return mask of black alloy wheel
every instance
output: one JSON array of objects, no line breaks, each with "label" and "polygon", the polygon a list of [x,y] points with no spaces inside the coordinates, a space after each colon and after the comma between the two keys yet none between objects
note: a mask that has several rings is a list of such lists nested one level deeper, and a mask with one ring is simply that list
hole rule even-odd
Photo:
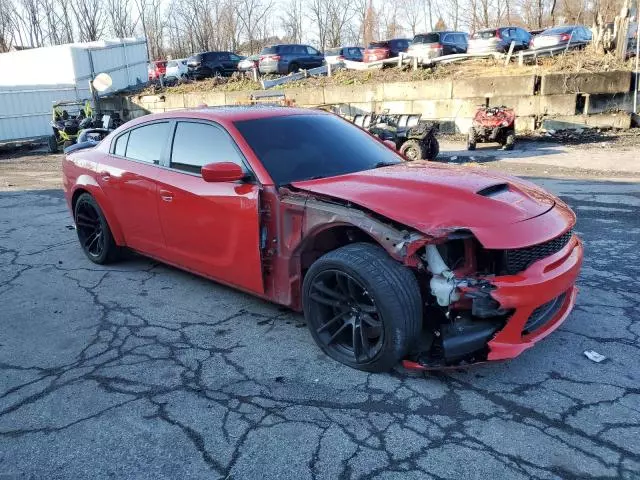
[{"label": "black alloy wheel", "polygon": [[333,350],[336,356],[344,357],[351,362],[360,363],[366,363],[372,361],[381,350],[384,339],[384,330],[381,316],[373,300],[364,286],[357,280],[345,272],[338,270],[324,270],[313,279],[309,296],[312,303],[311,309],[319,314],[319,325],[316,329],[317,337],[323,344],[325,348]]},{"label": "black alloy wheel", "polygon": [[81,246],[87,257],[93,262],[99,264],[109,263],[117,258],[119,249],[115,242],[103,213],[94,198],[89,193],[84,193],[78,199],[75,206],[74,216],[78,238]]},{"label": "black alloy wheel", "polygon": [[419,286],[412,271],[389,256],[383,248],[373,243],[354,243],[340,247],[325,254],[314,262],[304,276],[302,296],[304,315],[311,334],[318,346],[330,357],[350,367],[369,372],[381,372],[390,370],[404,358],[420,334],[422,326],[422,301]]}]

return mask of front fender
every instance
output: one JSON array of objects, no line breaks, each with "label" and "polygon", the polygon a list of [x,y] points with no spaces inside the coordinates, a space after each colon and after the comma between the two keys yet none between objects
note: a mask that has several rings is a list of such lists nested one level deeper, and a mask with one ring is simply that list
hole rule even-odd
[{"label": "front fender", "polygon": [[118,246],[126,246],[124,234],[116,215],[111,206],[107,196],[102,188],[91,175],[83,174],[78,177],[72,190],[71,199],[75,198],[76,194],[81,191],[85,191],[91,194],[95,199],[106,218],[108,224],[115,242]]}]

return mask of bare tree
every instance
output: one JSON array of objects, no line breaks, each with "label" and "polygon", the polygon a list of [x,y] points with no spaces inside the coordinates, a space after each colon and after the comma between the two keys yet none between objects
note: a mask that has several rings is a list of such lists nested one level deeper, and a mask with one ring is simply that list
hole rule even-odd
[{"label": "bare tree", "polygon": [[273,0],[236,0],[236,4],[235,11],[241,27],[241,31],[247,35],[251,52],[254,53],[255,47],[256,34],[260,27],[262,22],[265,22],[274,5]]},{"label": "bare tree", "polygon": [[301,43],[303,35],[303,9],[302,0],[288,0],[284,5],[284,11],[281,20],[285,31],[286,39],[293,43]]},{"label": "bare tree", "polygon": [[0,0],[0,54],[9,51],[13,45],[15,36],[15,30],[14,15],[15,13],[13,5],[9,0]]},{"label": "bare tree", "polygon": [[78,28],[78,36],[81,41],[94,41],[100,39],[106,31],[106,25],[107,15],[105,11],[104,6],[101,0],[81,0],[71,4],[75,17]]},{"label": "bare tree", "polygon": [[129,0],[105,0],[106,4],[106,8],[108,15],[109,30],[115,37],[119,38],[132,37],[135,33],[136,23],[133,19],[132,12],[132,6]]},{"label": "bare tree", "polygon": [[417,34],[417,27],[422,23],[425,16],[424,13],[424,0],[402,0],[401,7],[402,13],[408,24],[413,37]]}]

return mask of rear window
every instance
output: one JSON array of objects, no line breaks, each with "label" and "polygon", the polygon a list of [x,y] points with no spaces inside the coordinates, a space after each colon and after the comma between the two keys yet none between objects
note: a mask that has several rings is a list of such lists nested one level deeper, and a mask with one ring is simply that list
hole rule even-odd
[{"label": "rear window", "polygon": [[263,55],[271,54],[275,54],[278,53],[278,48],[279,47],[275,46],[264,47],[261,53]]},{"label": "rear window", "polygon": [[424,34],[416,35],[413,40],[412,44],[431,43],[439,43],[440,41],[440,34],[438,33],[427,33],[429,34]]},{"label": "rear window", "polygon": [[495,30],[486,30],[488,31],[483,31],[475,33],[473,36],[474,39],[490,39],[495,37],[497,31]]},{"label": "rear window", "polygon": [[354,125],[334,115],[290,115],[285,116],[255,119],[235,122],[235,125],[265,167],[276,184],[282,185],[298,181],[335,176],[372,169],[379,164],[395,164],[401,162],[401,157],[370,135]]},{"label": "rear window", "polygon": [[371,42],[368,47],[369,48],[371,49],[376,48],[389,48],[389,43],[387,42]]},{"label": "rear window", "polygon": [[571,33],[574,27],[555,27],[557,28],[552,28],[544,31],[543,33],[542,31],[542,35],[553,35],[567,33]]}]

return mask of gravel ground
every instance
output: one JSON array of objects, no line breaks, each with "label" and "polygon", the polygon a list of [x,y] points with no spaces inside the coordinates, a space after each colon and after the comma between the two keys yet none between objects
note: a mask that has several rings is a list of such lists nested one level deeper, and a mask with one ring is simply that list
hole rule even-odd
[{"label": "gravel ground", "polygon": [[[82,478],[333,479],[338,478],[401,479],[640,478],[640,302],[638,240],[640,233],[640,184],[561,179],[534,180],[563,197],[578,213],[577,231],[585,240],[586,255],[577,307],[560,329],[516,360],[445,373],[417,374],[399,370],[389,374],[365,374],[331,361],[314,345],[301,316],[214,283],[137,256],[112,266],[100,267],[89,262],[81,252],[60,189],[46,189],[56,174],[43,175],[60,157],[28,158],[33,176],[12,174],[16,185],[0,197],[0,478]],[[582,352],[593,349],[607,357],[600,365],[587,359]],[[1,178],[7,179],[6,162],[2,161]],[[26,188],[30,181],[45,189]],[[47,182],[28,180],[42,176]]]}]

